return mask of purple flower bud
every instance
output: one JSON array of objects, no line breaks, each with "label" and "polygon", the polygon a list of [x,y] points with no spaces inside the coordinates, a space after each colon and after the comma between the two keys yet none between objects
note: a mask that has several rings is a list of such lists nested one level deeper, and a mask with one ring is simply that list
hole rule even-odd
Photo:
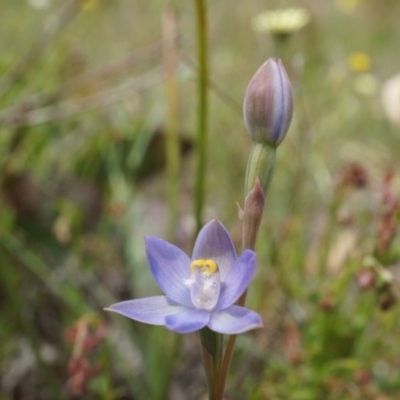
[{"label": "purple flower bud", "polygon": [[247,89],[244,101],[244,119],[247,130],[254,142],[267,144],[273,147],[277,147],[283,140],[291,123],[293,112],[293,97],[290,82],[281,61],[274,58],[269,58],[258,70],[250,82]]}]

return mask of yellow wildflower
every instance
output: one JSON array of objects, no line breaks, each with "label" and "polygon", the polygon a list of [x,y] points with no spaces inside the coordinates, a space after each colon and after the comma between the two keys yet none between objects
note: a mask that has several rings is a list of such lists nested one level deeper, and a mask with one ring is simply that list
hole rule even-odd
[{"label": "yellow wildflower", "polygon": [[276,35],[288,35],[297,31],[306,25],[307,25],[310,19],[310,14],[306,9],[297,7],[299,8],[287,8],[265,11],[254,18],[252,22],[254,30],[261,32],[269,32]]},{"label": "yellow wildflower", "polygon": [[348,63],[350,70],[354,71],[355,72],[360,72],[360,73],[369,71],[371,67],[371,59],[368,54],[367,54],[363,52],[353,52],[348,58]]},{"label": "yellow wildflower", "polygon": [[335,4],[337,8],[338,9],[343,12],[345,13],[349,13],[353,11],[359,4],[362,1],[360,0],[335,0]]},{"label": "yellow wildflower", "polygon": [[82,3],[81,7],[83,11],[91,11],[95,9],[99,6],[99,0],[83,0]]}]

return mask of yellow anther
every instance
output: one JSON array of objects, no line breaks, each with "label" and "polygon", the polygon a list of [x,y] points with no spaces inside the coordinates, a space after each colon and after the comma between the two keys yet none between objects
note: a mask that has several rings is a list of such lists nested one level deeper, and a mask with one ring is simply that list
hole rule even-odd
[{"label": "yellow anther", "polygon": [[190,265],[191,271],[194,272],[196,268],[199,268],[201,273],[205,274],[206,273],[210,275],[214,274],[214,273],[218,272],[218,266],[216,262],[214,260],[210,259],[196,259],[198,260],[193,260]]}]

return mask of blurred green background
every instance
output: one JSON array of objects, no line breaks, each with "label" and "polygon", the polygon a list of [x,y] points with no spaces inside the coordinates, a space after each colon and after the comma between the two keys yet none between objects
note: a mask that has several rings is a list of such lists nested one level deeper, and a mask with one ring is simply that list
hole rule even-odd
[{"label": "blurred green background", "polygon": [[[196,131],[198,124],[196,14],[194,2],[186,0],[0,0],[0,181],[0,399],[206,399],[206,388],[197,335],[179,336],[159,327],[147,326],[106,313],[102,309],[117,301],[158,294],[144,255],[143,234],[170,239],[190,254],[195,232],[194,195],[197,150]],[[239,336],[225,396],[230,400],[398,399],[400,391],[399,311],[396,300],[399,284],[400,243],[396,234],[399,210],[400,92],[400,64],[400,3],[396,0],[264,1],[207,1],[209,52],[209,109],[204,222],[217,216],[231,232],[239,252],[241,235],[235,200],[242,204],[245,170],[252,142],[244,130],[241,107],[247,84],[260,65],[270,56],[281,57],[293,84],[296,111],[289,134],[278,150],[277,165],[257,246],[259,262],[257,275],[249,290],[248,306],[261,313],[265,328]],[[172,159],[167,154],[171,131],[177,132],[178,151]],[[277,15],[270,10],[293,7],[300,9]]]}]

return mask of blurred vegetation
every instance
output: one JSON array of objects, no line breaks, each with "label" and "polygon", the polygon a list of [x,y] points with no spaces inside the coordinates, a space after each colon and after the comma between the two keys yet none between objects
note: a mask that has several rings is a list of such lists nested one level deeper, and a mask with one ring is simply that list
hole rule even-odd
[{"label": "blurred vegetation", "polygon": [[[150,295],[157,290],[147,267],[142,240],[143,234],[166,237],[190,253],[195,229],[194,208],[194,180],[196,164],[197,72],[194,2],[150,0],[3,0],[0,15],[0,181],[0,399],[205,399],[205,381],[196,334],[181,337],[158,327],[147,326],[106,314],[101,310],[116,301]],[[386,79],[400,72],[399,28],[400,3],[395,0],[277,1],[208,1],[209,73],[209,120],[204,221],[217,216],[231,232],[239,248],[241,236],[235,201],[242,202],[245,168],[251,145],[242,120],[241,105],[246,87],[257,68],[270,56],[282,57],[295,90],[295,117],[286,140],[279,148],[277,166],[258,243],[259,268],[249,292],[249,306],[262,314],[265,328],[239,336],[225,398],[232,400],[397,399],[400,388],[399,308],[396,302],[399,285],[400,242],[397,234],[400,188],[399,170],[400,126],[389,119],[381,101],[381,88]],[[254,19],[268,9],[297,6],[309,11],[308,25],[284,35],[255,28]],[[178,147],[167,150],[170,131],[178,132]],[[177,176],[168,153],[179,159]],[[168,18],[174,30],[163,29]]]}]

